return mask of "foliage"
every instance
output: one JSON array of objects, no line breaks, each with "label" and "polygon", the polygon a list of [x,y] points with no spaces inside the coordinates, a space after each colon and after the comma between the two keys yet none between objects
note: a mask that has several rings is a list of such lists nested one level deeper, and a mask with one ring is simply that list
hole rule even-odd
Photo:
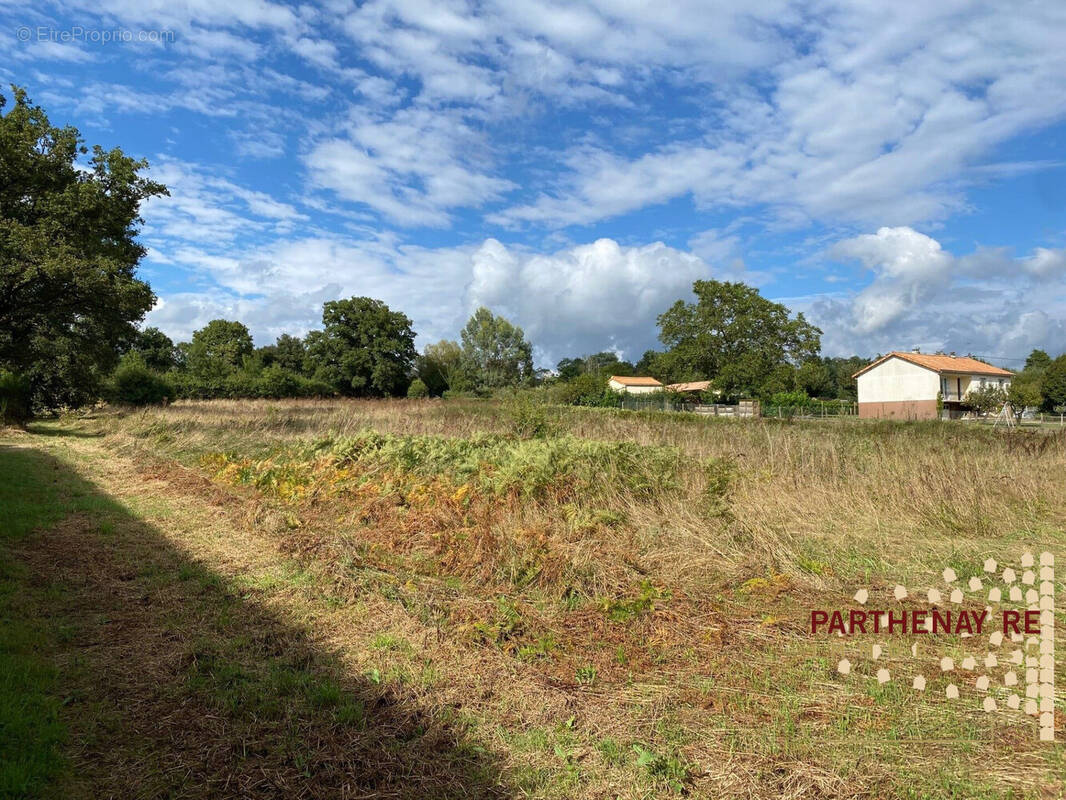
[{"label": "foliage", "polygon": [[819,349],[821,331],[807,322],[802,313],[791,319],[786,307],[763,298],[757,290],[742,283],[712,281],[695,281],[693,289],[698,301],[693,304],[679,301],[659,317],[660,339],[668,348],[663,360],[671,375],[691,374],[712,378],[719,389],[731,396],[750,395],[760,388],[768,374],[778,365],[803,361],[816,355]]},{"label": "foliage", "polygon": [[1014,376],[1007,391],[1008,399],[1016,413],[1021,413],[1024,409],[1040,407],[1043,403],[1042,388],[1044,373],[1043,369],[1027,368]]},{"label": "foliage", "polygon": [[553,433],[553,426],[550,421],[546,407],[542,404],[534,401],[528,392],[524,392],[517,395],[511,402],[508,409],[508,414],[511,420],[512,429],[517,437],[522,439],[543,438]]},{"label": "foliage", "polygon": [[21,424],[31,417],[31,388],[28,380],[18,374],[4,370],[0,370],[0,425],[15,424]]},{"label": "foliage", "polygon": [[533,376],[532,348],[520,327],[514,325],[501,316],[494,315],[487,308],[481,307],[475,312],[461,332],[464,369],[472,381],[474,391],[485,393],[503,387],[526,385],[532,382]]},{"label": "foliage", "polygon": [[222,386],[226,380],[242,367],[246,358],[251,356],[254,350],[252,338],[247,327],[241,322],[216,319],[193,333],[191,342],[187,348],[186,364],[188,371],[206,386]]},{"label": "foliage", "polygon": [[796,407],[805,407],[811,403],[811,399],[804,391],[791,391],[789,392],[779,392],[773,395],[768,398],[768,404],[773,406]]},{"label": "foliage", "polygon": [[1024,370],[1036,370],[1041,371],[1046,369],[1053,362],[1050,356],[1045,350],[1033,349],[1027,358],[1024,365]]},{"label": "foliage", "polygon": [[1045,410],[1056,411],[1060,408],[1066,406],[1066,353],[1059,356],[1049,364],[1044,372],[1041,391]]},{"label": "foliage", "polygon": [[595,497],[619,491],[648,499],[676,490],[680,456],[675,448],[642,446],[632,442],[602,442],[566,437],[555,437],[520,440],[510,437],[482,434],[467,438],[436,436],[396,436],[367,430],[353,437],[321,441],[315,449],[328,451],[337,464],[383,464],[417,476],[446,478],[456,485],[472,482],[485,491],[495,494],[513,494],[534,499],[553,494]]},{"label": "foliage", "polygon": [[173,399],[175,395],[175,388],[166,377],[149,367],[144,357],[137,353],[132,353],[123,358],[111,378],[107,393],[109,399],[115,402],[138,406],[161,404]]},{"label": "foliage", "polygon": [[1000,411],[1006,402],[1008,396],[1006,390],[999,386],[989,384],[973,389],[966,394],[964,401],[965,406],[982,416]]},{"label": "foliage", "polygon": [[416,378],[412,382],[408,388],[407,395],[408,398],[424,398],[429,396],[429,389],[422,379]]},{"label": "foliage", "polygon": [[278,399],[286,397],[328,397],[334,394],[333,388],[327,383],[286,370],[278,366],[271,366],[254,371],[243,369],[233,372],[221,379],[202,380],[189,372],[176,371],[166,375],[173,385],[176,397],[188,399],[238,398],[261,398]]},{"label": "foliage", "polygon": [[608,387],[606,378],[600,375],[584,373],[567,382],[557,384],[551,388],[551,397],[555,402],[567,405],[602,407],[618,407],[620,397]]},{"label": "foliage", "polygon": [[[0,120],[0,368],[20,373],[29,384],[32,404],[42,407],[80,406],[95,399],[102,378],[117,363],[119,355],[136,337],[135,323],[152,307],[155,299],[149,286],[134,275],[145,248],[136,241],[140,204],[148,198],[167,193],[165,187],[138,174],[148,163],[127,158],[120,149],[92,148],[87,170],[76,164],[79,157],[90,153],[75,127],[53,127],[42,108],[32,105],[23,89],[14,88],[14,105]],[[0,110],[7,102],[0,94]]]},{"label": "foliage", "polygon": [[159,329],[154,327],[148,327],[138,333],[129,352],[139,354],[148,368],[160,372],[165,372],[177,367],[177,359],[173,341]]},{"label": "foliage", "polygon": [[410,319],[402,313],[393,311],[382,301],[366,297],[355,297],[325,303],[323,313],[323,331],[312,331],[306,338],[308,357],[314,368],[314,378],[330,384],[338,393],[350,396],[400,396],[405,393],[409,374],[416,355]]},{"label": "foliage", "polygon": [[273,345],[265,346],[257,349],[256,353],[264,367],[276,366],[290,373],[306,375],[307,357],[306,347],[302,339],[288,334],[281,334]]},{"label": "foliage", "polygon": [[828,364],[824,363],[821,359],[813,358],[805,361],[796,369],[795,376],[796,387],[810,397],[830,399],[837,397],[838,388],[836,377]]},{"label": "foliage", "polygon": [[460,344],[451,340],[442,340],[434,344],[430,344],[425,347],[422,355],[417,358],[415,368],[416,374],[426,385],[431,395],[440,397],[445,391],[461,392],[469,390],[470,385],[463,368],[463,353]]}]

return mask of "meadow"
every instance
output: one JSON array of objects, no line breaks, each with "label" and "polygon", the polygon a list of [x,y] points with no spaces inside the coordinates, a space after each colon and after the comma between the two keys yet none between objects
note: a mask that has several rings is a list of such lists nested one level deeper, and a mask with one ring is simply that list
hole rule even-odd
[{"label": "meadow", "polygon": [[[38,719],[12,731],[22,757],[0,785],[9,795],[95,796],[116,786],[136,787],[132,796],[457,797],[742,797],[831,798],[1060,797],[1066,790],[1064,746],[1038,742],[1036,719],[1003,706],[982,712],[977,670],[941,673],[940,654],[964,658],[966,639],[943,636],[914,658],[910,639],[886,640],[878,663],[860,657],[872,642],[810,634],[811,609],[850,607],[859,588],[885,599],[902,584],[916,597],[943,583],[945,566],[965,578],[983,574],[985,560],[1016,561],[1024,550],[1066,553],[1066,434],[942,423],[710,419],[688,414],[555,407],[518,396],[494,401],[187,401],[148,410],[101,409],[80,417],[38,422],[0,438],[0,491],[13,524],[4,536],[0,607],[10,619],[0,656],[27,664],[5,689],[28,700],[0,707],[0,719]],[[883,665],[899,677],[883,684],[872,676]],[[1055,713],[1061,741],[1064,706],[1060,690]],[[944,697],[948,681],[960,684],[960,700]],[[836,669],[843,656],[856,664],[850,676]],[[920,672],[928,686],[915,692],[909,679]]]}]

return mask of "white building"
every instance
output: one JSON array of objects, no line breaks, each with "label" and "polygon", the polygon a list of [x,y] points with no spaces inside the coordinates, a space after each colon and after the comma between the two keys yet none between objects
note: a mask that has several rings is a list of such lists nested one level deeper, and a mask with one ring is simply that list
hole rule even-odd
[{"label": "white building", "polygon": [[622,376],[611,376],[608,385],[612,390],[619,393],[640,394],[653,393],[664,389],[663,383],[652,377]]},{"label": "white building", "polygon": [[868,418],[937,419],[938,393],[947,416],[956,417],[962,414],[962,403],[970,390],[991,384],[1005,389],[1009,387],[1013,373],[970,357],[912,352],[892,352],[871,363],[853,375],[857,383],[859,416]]}]

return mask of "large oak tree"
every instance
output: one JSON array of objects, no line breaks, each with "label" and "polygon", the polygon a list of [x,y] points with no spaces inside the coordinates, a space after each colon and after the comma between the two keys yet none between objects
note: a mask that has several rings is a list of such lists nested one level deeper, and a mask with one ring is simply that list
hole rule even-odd
[{"label": "large oak tree", "polygon": [[417,353],[414,346],[415,335],[409,318],[402,313],[393,311],[382,301],[363,296],[324,303],[323,331],[312,331],[305,339],[309,362],[314,366],[316,378],[330,384],[341,394],[352,396],[400,396],[406,392],[413,363]]},{"label": "large oak tree", "polygon": [[[135,276],[137,264],[147,251],[136,241],[141,203],[150,197],[167,193],[164,186],[139,175],[148,163],[129,158],[119,149],[87,148],[76,128],[52,126],[44,110],[30,102],[23,90],[13,87],[14,105],[0,116],[0,369],[21,374],[28,384],[35,405],[40,408],[81,405],[96,399],[101,379],[136,338],[136,324],[156,301],[149,285]],[[0,94],[0,112],[8,100]]]},{"label": "large oak tree", "polygon": [[658,318],[661,340],[668,349],[661,359],[663,371],[673,380],[712,379],[717,387],[727,395],[748,395],[760,393],[763,382],[782,364],[798,364],[817,355],[820,349],[820,330],[807,322],[802,313],[793,318],[786,307],[762,297],[756,289],[740,282],[700,281],[693,283],[696,303],[686,303],[680,300]]}]

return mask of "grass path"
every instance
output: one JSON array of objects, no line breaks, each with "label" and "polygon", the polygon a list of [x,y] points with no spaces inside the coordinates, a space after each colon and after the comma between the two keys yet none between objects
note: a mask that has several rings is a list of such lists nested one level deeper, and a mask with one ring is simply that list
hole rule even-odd
[{"label": "grass path", "polygon": [[86,426],[50,423],[0,441],[0,751],[0,797],[451,797],[638,798],[684,794],[707,797],[912,798],[1054,797],[1062,788],[1061,761],[1034,747],[1021,726],[999,728],[982,718],[943,717],[938,727],[906,719],[910,711],[888,692],[834,694],[829,672],[802,635],[758,622],[776,611],[775,597],[749,596],[746,616],[717,663],[694,663],[687,674],[652,669],[621,681],[567,681],[492,647],[474,646],[440,623],[436,604],[474,602],[406,575],[350,564],[342,581],[312,553],[297,551],[264,519],[273,509],[252,494],[223,487],[172,461],[119,448],[114,436],[94,436]]},{"label": "grass path", "polygon": [[[242,509],[193,477],[186,482],[143,474],[136,464],[109,451],[101,439],[73,437],[20,437],[0,449],[5,491],[5,611],[27,623],[3,630],[4,662],[26,664],[18,675],[5,669],[5,697],[24,698],[19,708],[4,707],[3,795],[73,797],[491,797],[500,795],[498,772],[488,751],[469,741],[458,720],[447,720],[392,691],[380,677],[352,672],[315,622],[316,598],[300,598],[298,571],[271,543],[257,541],[230,518]],[[10,729],[11,718],[47,720],[33,729]],[[59,748],[60,720],[66,728],[65,745]]]}]

